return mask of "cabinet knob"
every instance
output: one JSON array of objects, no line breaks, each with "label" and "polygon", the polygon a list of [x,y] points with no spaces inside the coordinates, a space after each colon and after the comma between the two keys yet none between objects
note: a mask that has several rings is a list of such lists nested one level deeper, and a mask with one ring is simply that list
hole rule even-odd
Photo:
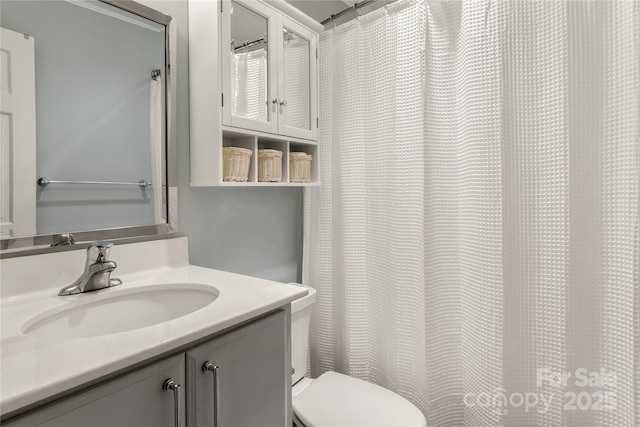
[{"label": "cabinet knob", "polygon": [[272,102],[272,104],[277,104],[278,103],[278,99],[273,99]]},{"label": "cabinet knob", "polygon": [[174,427],[180,427],[180,385],[176,383],[175,379],[169,378],[163,384],[162,388],[166,391],[173,391],[174,395]]},{"label": "cabinet knob", "polygon": [[280,106],[284,107],[284,106],[288,105],[287,104],[286,100],[282,100],[284,101],[280,101]]},{"label": "cabinet knob", "polygon": [[213,376],[213,427],[218,427],[219,423],[219,395],[220,397],[219,388],[219,367],[214,365],[210,361],[206,361],[202,367],[202,372],[211,372]]}]

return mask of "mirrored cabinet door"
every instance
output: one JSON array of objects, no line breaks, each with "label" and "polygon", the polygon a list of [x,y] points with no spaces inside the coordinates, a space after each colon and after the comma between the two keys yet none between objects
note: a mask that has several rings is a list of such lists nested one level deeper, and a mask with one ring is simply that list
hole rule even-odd
[{"label": "mirrored cabinet door", "polygon": [[317,42],[316,34],[285,16],[281,16],[278,34],[280,47],[278,61],[280,65],[278,78],[279,82],[279,134],[313,140],[317,139]]},{"label": "mirrored cabinet door", "polygon": [[273,49],[274,43],[271,37],[277,24],[272,16],[272,11],[267,6],[255,1],[230,0],[222,2],[222,49],[223,121],[225,125],[273,133],[277,132],[278,126],[277,73],[276,54]]}]

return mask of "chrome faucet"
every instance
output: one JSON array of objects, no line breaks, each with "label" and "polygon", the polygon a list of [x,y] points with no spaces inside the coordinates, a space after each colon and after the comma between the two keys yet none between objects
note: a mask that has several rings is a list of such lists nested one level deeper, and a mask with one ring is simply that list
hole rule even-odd
[{"label": "chrome faucet", "polygon": [[109,250],[114,245],[110,242],[98,241],[90,244],[87,250],[87,255],[85,269],[82,275],[73,283],[63,288],[59,291],[58,295],[64,296],[93,291],[113,286],[119,285],[123,282],[119,279],[110,277],[112,271],[116,269],[117,265],[114,261],[108,260]]}]

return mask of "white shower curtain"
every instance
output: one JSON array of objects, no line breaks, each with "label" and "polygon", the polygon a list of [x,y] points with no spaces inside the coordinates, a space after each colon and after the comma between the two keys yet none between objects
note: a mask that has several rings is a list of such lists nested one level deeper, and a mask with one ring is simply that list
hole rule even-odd
[{"label": "white shower curtain", "polygon": [[294,38],[290,40],[285,39],[283,43],[284,76],[285,80],[285,98],[287,102],[286,126],[302,129],[311,129],[310,123],[309,98],[310,87],[309,80],[310,71],[309,60],[310,49],[308,41],[298,38]]},{"label": "white shower curtain", "polygon": [[[335,370],[378,383],[405,396],[425,412],[430,426],[565,425],[636,426],[640,424],[640,293],[638,237],[640,177],[640,4],[630,1],[439,1],[401,0],[323,34],[320,46],[320,109],[321,187],[308,189],[305,196],[305,248],[302,280],[319,290],[312,332],[312,374]],[[601,384],[583,384],[582,375],[601,373]]]},{"label": "white shower curtain", "polygon": [[267,62],[268,56],[267,51],[263,48],[248,52],[230,52],[231,75],[233,79],[231,86],[231,107],[234,115],[250,119],[262,121],[268,121],[268,110],[266,102],[268,101]]},{"label": "white shower curtain", "polygon": [[163,175],[162,171],[163,157],[162,159],[164,137],[163,133],[164,117],[163,104],[164,106],[164,90],[163,81],[161,75],[155,78],[150,80],[150,96],[149,100],[150,110],[150,134],[149,143],[151,166],[152,199],[155,224],[161,224],[167,221],[166,215],[164,207],[166,202],[163,199]]}]

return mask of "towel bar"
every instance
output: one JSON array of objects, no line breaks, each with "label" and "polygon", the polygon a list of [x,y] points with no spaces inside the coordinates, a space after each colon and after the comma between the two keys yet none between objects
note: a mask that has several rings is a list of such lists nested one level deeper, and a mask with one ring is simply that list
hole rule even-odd
[{"label": "towel bar", "polygon": [[146,180],[141,180],[137,182],[119,182],[97,181],[73,181],[51,180],[45,177],[41,177],[37,180],[37,184],[42,187],[45,187],[51,184],[78,184],[101,185],[133,185],[141,187],[147,187],[152,185],[152,183]]}]

